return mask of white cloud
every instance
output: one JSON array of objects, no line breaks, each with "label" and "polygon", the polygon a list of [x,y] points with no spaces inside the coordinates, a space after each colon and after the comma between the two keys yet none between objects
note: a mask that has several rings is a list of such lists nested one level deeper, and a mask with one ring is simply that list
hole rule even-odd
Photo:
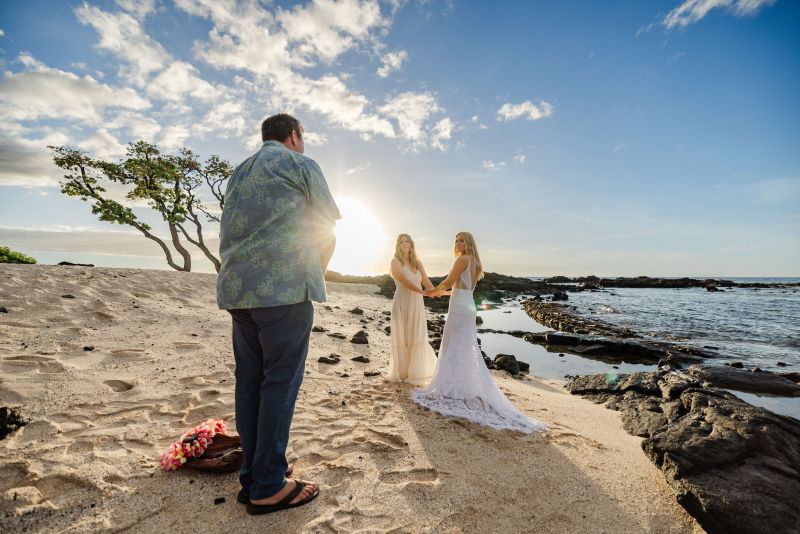
[{"label": "white cloud", "polygon": [[128,131],[133,138],[153,142],[157,134],[161,131],[162,127],[155,119],[146,116],[140,113],[128,111],[121,111],[107,120],[106,127],[113,129],[120,129]]},{"label": "white cloud", "polygon": [[491,160],[484,160],[482,163],[484,169],[492,172],[496,172],[501,170],[508,165],[503,161],[495,162]]},{"label": "white cloud", "polygon": [[215,101],[223,95],[222,91],[199,76],[199,71],[191,64],[181,61],[175,61],[153,78],[147,85],[147,93],[152,97],[181,102],[188,96],[207,101]]},{"label": "white cloud", "polygon": [[390,52],[384,55],[381,59],[382,64],[377,71],[378,76],[383,78],[388,77],[391,72],[399,70],[408,56],[407,52],[403,50],[396,52]]},{"label": "white cloud", "polygon": [[78,142],[77,145],[80,149],[89,153],[98,158],[115,160],[123,157],[126,152],[126,147],[119,142],[115,136],[110,133],[107,129],[101,128],[91,136]]},{"label": "white cloud", "polygon": [[185,142],[190,136],[190,131],[186,126],[180,125],[173,125],[165,128],[161,131],[158,142],[159,146],[168,151],[184,146]]},{"label": "white cloud", "polygon": [[615,145],[612,150],[615,152],[618,152],[626,148],[628,146],[624,143],[620,143],[616,145]]},{"label": "white cloud", "polygon": [[119,7],[128,12],[139,17],[140,19],[144,19],[149,14],[155,11],[156,7],[156,0],[115,0],[115,2]]},{"label": "white cloud", "polygon": [[775,3],[775,0],[685,0],[682,4],[672,10],[665,16],[663,23],[668,29],[672,29],[676,27],[684,28],[702,19],[712,10],[722,8],[734,15],[738,17],[755,15],[762,7],[769,6]]},{"label": "white cloud", "polygon": [[52,134],[48,137],[32,140],[21,138],[0,138],[0,186],[41,187],[56,186],[62,174],[61,170],[53,164],[49,153],[46,148],[47,144],[58,145],[64,144],[67,140],[63,134]]},{"label": "white cloud", "polygon": [[515,163],[520,165],[524,164],[526,160],[526,156],[523,154],[519,154],[513,157],[513,159]]},{"label": "white cloud", "polygon": [[352,175],[356,173],[358,173],[367,169],[371,166],[371,162],[367,162],[367,163],[359,165],[355,167],[346,170],[345,173],[347,175]]},{"label": "white cloud", "polygon": [[290,40],[298,43],[295,52],[306,58],[318,58],[328,64],[344,52],[354,46],[359,41],[368,40],[373,29],[387,26],[389,21],[382,17],[378,0],[313,0],[304,6],[296,6],[291,10],[279,10],[275,17]]},{"label": "white cloud", "polygon": [[448,118],[442,118],[433,124],[434,117],[443,111],[432,94],[426,93],[405,92],[390,99],[378,110],[384,115],[397,121],[399,136],[411,142],[412,147],[419,148],[425,146],[427,141],[432,148],[444,150],[444,141],[451,138],[454,123]]},{"label": "white cloud", "polygon": [[311,132],[307,131],[303,133],[303,139],[305,144],[309,146],[319,146],[324,145],[327,141],[327,136],[323,133]]},{"label": "white cloud", "polygon": [[504,103],[497,111],[497,118],[501,121],[509,121],[523,117],[533,121],[552,116],[554,112],[554,106],[540,99],[538,105],[530,101],[525,101],[519,104]]},{"label": "white cloud", "polygon": [[17,73],[6,72],[0,82],[0,102],[2,109],[0,116],[3,120],[22,121],[32,121],[42,119],[72,119],[98,124],[101,120],[104,111],[111,108],[122,108],[134,110],[142,110],[151,106],[148,101],[129,88],[115,88],[99,82],[90,76],[80,77],[72,73],[47,67],[28,55],[21,55],[20,60],[24,65],[35,70]]},{"label": "white cloud", "polygon": [[109,13],[88,4],[84,4],[73,11],[81,24],[92,26],[98,33],[100,37],[99,48],[106,50],[123,59],[127,63],[126,67],[120,69],[120,75],[130,80],[140,86],[144,86],[150,74],[161,70],[171,59],[170,55],[161,45],[146,34],[142,29],[139,21],[127,13]]},{"label": "white cloud", "polygon": [[[438,118],[439,122],[428,124],[422,114],[426,110],[441,111],[434,98],[423,92],[410,109],[403,109],[392,99],[377,109],[370,99],[347,85],[345,75],[325,73],[313,78],[300,69],[329,65],[346,52],[362,45],[371,50],[385,49],[375,34],[389,25],[391,19],[382,15],[379,3],[375,0],[315,0],[289,10],[277,9],[275,15],[257,3],[229,1],[222,5],[211,0],[176,0],[176,5],[188,13],[210,19],[213,26],[206,41],[195,43],[195,55],[217,69],[236,69],[253,75],[260,90],[269,85],[269,109],[304,110],[319,114],[328,124],[356,132],[366,139],[378,136],[408,140],[414,148],[419,148],[423,126],[431,129],[435,136],[429,146],[444,149],[443,141],[452,136],[452,122]],[[390,64],[399,66],[408,54],[401,50],[389,59]],[[408,99],[411,92],[400,96]],[[397,131],[392,121],[398,123]]]}]

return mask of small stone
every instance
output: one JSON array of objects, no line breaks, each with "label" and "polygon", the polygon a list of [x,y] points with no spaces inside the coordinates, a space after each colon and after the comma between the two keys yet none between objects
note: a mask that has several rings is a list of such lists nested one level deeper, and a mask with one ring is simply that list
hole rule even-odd
[{"label": "small stone", "polygon": [[83,349],[85,351],[91,351],[95,350],[95,347],[90,345],[86,345],[88,346],[84,346]]},{"label": "small stone", "polygon": [[378,371],[364,371],[364,376],[367,377],[380,376],[382,372]]},{"label": "small stone", "polygon": [[318,362],[331,365],[337,364],[341,361],[339,356],[335,354],[331,354],[330,356],[321,356],[318,360]]},{"label": "small stone", "polygon": [[349,374],[345,373],[343,373],[339,376],[342,378],[348,378],[349,376]]},{"label": "small stone", "polygon": [[327,331],[327,329],[321,326],[317,325],[316,325],[312,327],[312,332],[322,333]]},{"label": "small stone", "polygon": [[360,355],[350,359],[353,361],[363,363],[370,363],[370,359],[366,356]]},{"label": "small stone", "polygon": [[363,315],[364,313],[364,311],[358,307],[356,307],[351,310],[350,309],[350,313],[358,315]]},{"label": "small stone", "polygon": [[3,307],[0,307],[0,313],[9,313],[7,309],[8,308]]},{"label": "small stone", "polygon": [[327,305],[323,307],[325,308],[325,309],[329,311],[332,311],[332,307],[328,305]]},{"label": "small stone", "polygon": [[784,362],[779,362],[781,361],[777,362],[777,366],[781,367],[785,367],[788,365]]},{"label": "small stone", "polygon": [[73,299],[76,297],[73,295],[69,294],[66,294],[62,295],[62,298],[67,299]]},{"label": "small stone", "polygon": [[355,344],[368,344],[368,336],[366,332],[362,330],[353,335],[351,342]]},{"label": "small stone", "polygon": [[336,332],[328,334],[329,337],[332,337],[338,339],[346,339],[346,336],[340,333]]},{"label": "small stone", "polygon": [[226,502],[226,498],[224,497],[218,497],[214,499],[214,503],[215,505],[219,505],[224,503]]}]

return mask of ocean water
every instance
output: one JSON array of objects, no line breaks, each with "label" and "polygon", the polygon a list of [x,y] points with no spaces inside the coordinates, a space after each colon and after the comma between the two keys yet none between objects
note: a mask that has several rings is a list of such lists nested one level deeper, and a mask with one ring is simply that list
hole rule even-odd
[{"label": "ocean water", "polygon": [[[800,288],[772,289],[734,289],[711,293],[703,289],[636,289],[614,288],[606,291],[569,293],[569,304],[575,305],[581,314],[633,329],[646,337],[698,346],[711,346],[725,357],[711,363],[741,361],[747,365],[775,371],[800,371]],[[512,354],[531,365],[531,374],[544,378],[564,380],[565,376],[602,373],[614,374],[653,370],[656,366],[625,362],[613,364],[569,354],[548,352],[544,348],[504,334],[485,334],[479,334],[484,351],[492,358],[500,353]],[[522,330],[536,332],[551,330],[532,320],[517,303],[507,302],[496,308],[478,311],[484,323],[480,327],[498,330]],[[800,398],[771,397],[731,391],[746,401],[786,415],[800,418]],[[784,283],[800,282],[800,278],[782,279],[739,279],[732,281]],[[787,366],[777,366],[781,361]]]},{"label": "ocean water", "polygon": [[[598,292],[587,291],[569,294],[569,303],[576,306],[580,314],[632,329],[647,337],[701,347],[710,347],[727,357],[713,363],[736,360],[771,371],[800,371],[800,287],[761,289],[733,288],[718,292],[709,292],[702,288],[670,289],[648,289],[614,288]],[[800,282],[800,278],[788,279],[735,279],[733,281]],[[779,367],[778,361],[787,365]]]}]

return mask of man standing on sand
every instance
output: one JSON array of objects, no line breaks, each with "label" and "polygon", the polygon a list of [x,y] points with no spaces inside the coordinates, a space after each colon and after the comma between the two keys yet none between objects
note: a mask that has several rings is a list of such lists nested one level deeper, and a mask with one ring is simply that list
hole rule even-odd
[{"label": "man standing on sand", "polygon": [[319,166],[304,154],[303,129],[298,120],[286,113],[268,117],[262,124],[262,147],[237,167],[228,183],[221,220],[220,253],[222,263],[217,282],[218,307],[231,312],[233,323],[232,339],[236,368],[235,404],[237,428],[241,438],[243,454],[238,501],[246,505],[249,514],[269,513],[306,504],[320,493],[315,484],[285,479],[289,469],[285,453],[297,395],[302,382],[313,317],[313,301],[326,301],[324,274],[335,248],[334,225],[340,215]]}]

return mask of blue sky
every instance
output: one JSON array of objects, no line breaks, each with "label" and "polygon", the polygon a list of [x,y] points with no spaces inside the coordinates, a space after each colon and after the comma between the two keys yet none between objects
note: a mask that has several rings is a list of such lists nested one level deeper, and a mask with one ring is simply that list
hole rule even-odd
[{"label": "blue sky", "polygon": [[[461,229],[475,234],[487,270],[522,275],[567,274],[693,276],[800,276],[800,37],[800,3],[783,0],[721,0],[586,2],[331,1],[300,2],[120,0],[79,3],[7,1],[0,6],[0,105],[0,241],[50,264],[64,259],[113,266],[166,267],[158,247],[127,229],[96,221],[85,204],[58,193],[59,171],[49,162],[46,144],[69,144],[105,158],[120,158],[127,143],[143,137],[170,151],[185,144],[204,157],[217,153],[237,164],[259,145],[259,122],[272,113],[288,111],[300,118],[309,133],[306,153],[320,164],[344,212],[334,269],[349,272],[386,272],[397,232],[410,232],[430,273],[442,273],[449,267],[452,236]],[[135,209],[159,228],[145,208]],[[197,270],[210,270],[198,255]]]}]

